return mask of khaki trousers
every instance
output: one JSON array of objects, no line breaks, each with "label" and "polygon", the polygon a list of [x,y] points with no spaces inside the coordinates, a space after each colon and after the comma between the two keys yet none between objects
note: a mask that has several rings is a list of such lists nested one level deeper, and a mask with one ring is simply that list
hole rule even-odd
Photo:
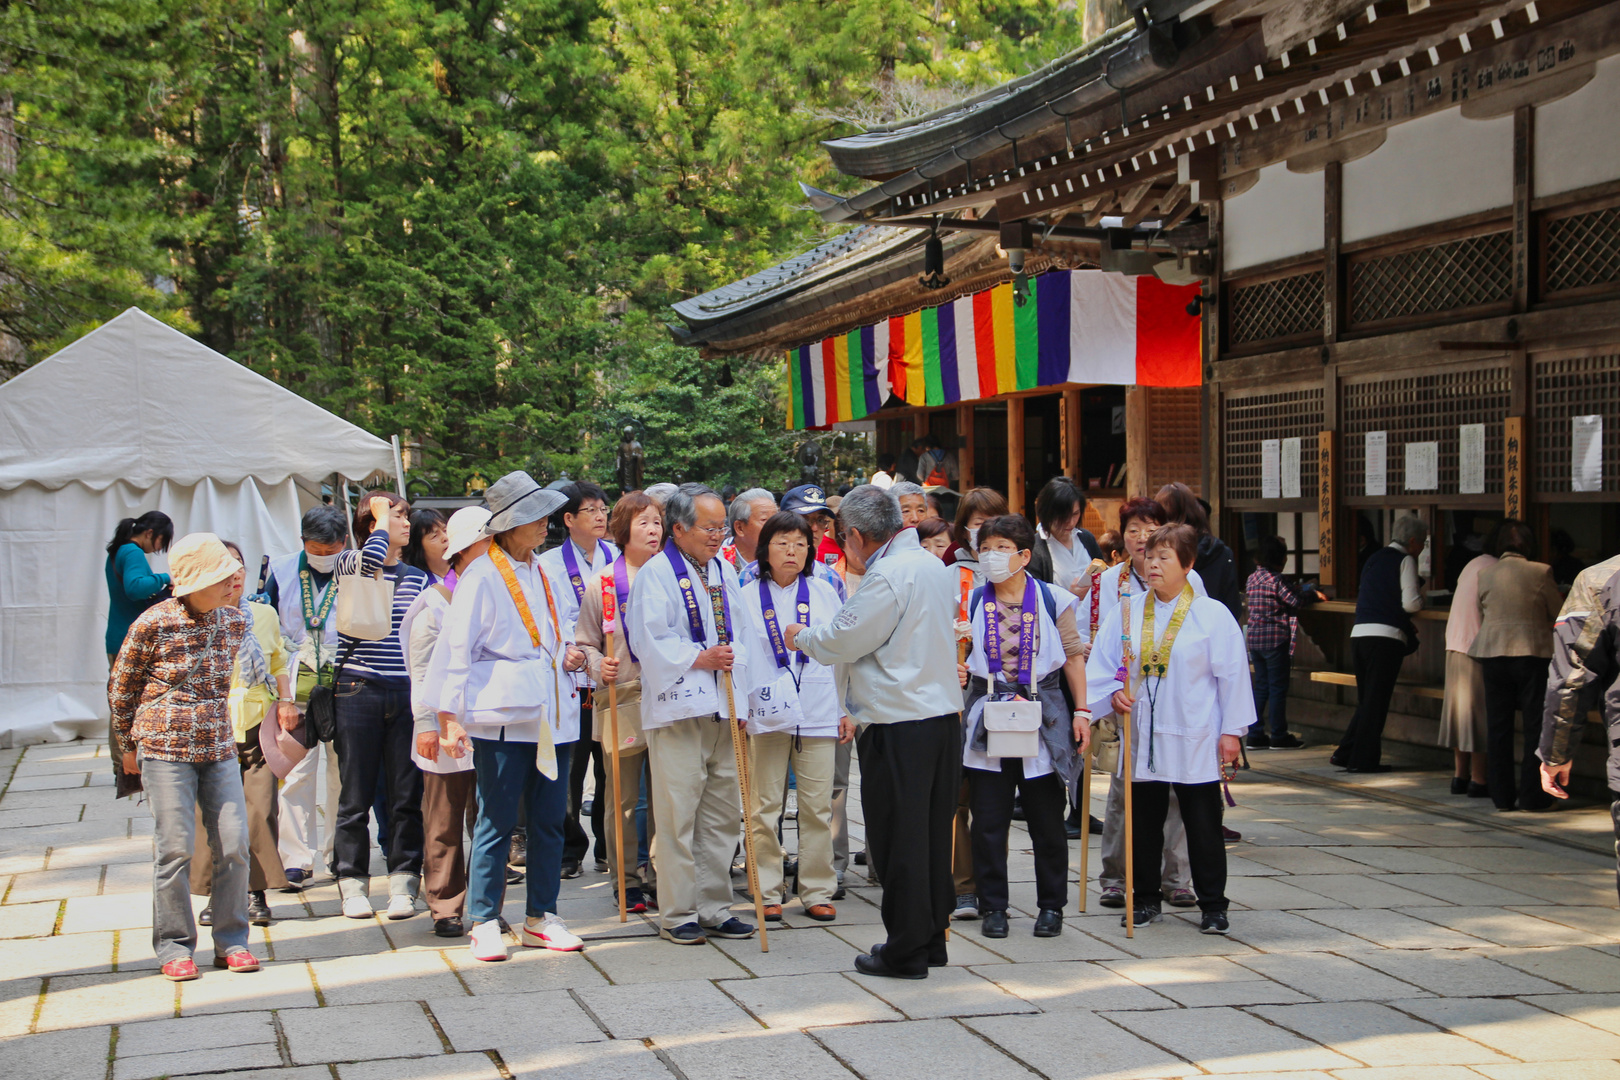
[{"label": "khaki trousers", "polygon": [[695,921],[706,928],[726,921],[734,898],[729,869],[740,833],[741,811],[732,741],[727,723],[710,716],[691,718],[645,732],[652,771],[652,808],[660,827],[656,867],[661,925],[668,930]]},{"label": "khaki trousers", "polygon": [[[259,729],[257,725],[245,733],[246,741],[236,745],[247,812],[250,864],[248,891],[286,888],[288,884],[278,850],[279,812],[275,776],[268,766],[259,743]],[[196,818],[196,843],[190,867],[190,888],[194,895],[211,896],[213,873],[213,861],[199,802]],[[273,710],[269,722],[274,722]]]},{"label": "khaki trousers", "polygon": [[464,835],[475,830],[477,817],[476,774],[474,770],[443,774],[422,770],[423,791],[422,804],[424,843],[422,878],[423,892],[432,918],[436,920],[463,917],[468,883],[468,871]]},{"label": "khaki trousers", "polygon": [[957,806],[954,819],[952,853],[952,872],[956,896],[976,894],[976,883],[974,875],[970,821],[971,788],[969,780],[964,778],[960,784]]},{"label": "khaki trousers", "polygon": [[751,819],[761,894],[765,903],[784,903],[788,898],[783,886],[783,848],[776,829],[786,797],[788,768],[790,764],[796,777],[799,851],[798,894],[805,907],[829,903],[838,883],[833,858],[831,809],[838,743],[835,737],[797,738],[793,733],[770,733],[749,736],[750,767],[756,806]]},{"label": "khaki trousers", "polygon": [[[619,815],[607,814],[603,816],[605,852],[612,881],[617,882],[618,864],[617,835],[623,830],[625,855],[629,861],[625,871],[626,888],[642,885],[653,890],[657,887],[657,876],[653,868],[655,858],[656,815],[650,801],[647,814],[647,828],[649,848],[648,872],[638,879],[636,862],[639,840],[634,815],[639,801],[641,777],[648,757],[643,744],[632,751],[620,751],[619,758],[621,773]],[[606,806],[611,804],[613,776],[611,747],[604,747],[603,753],[606,778],[604,789],[595,796]]]}]

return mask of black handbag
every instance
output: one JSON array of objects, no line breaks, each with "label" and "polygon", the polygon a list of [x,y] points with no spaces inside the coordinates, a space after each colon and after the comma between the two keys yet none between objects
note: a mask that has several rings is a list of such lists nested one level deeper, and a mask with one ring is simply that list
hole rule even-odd
[{"label": "black handbag", "polygon": [[336,735],[336,719],[335,688],[348,659],[357,645],[353,641],[344,646],[333,672],[331,683],[319,682],[311,688],[306,708],[306,724],[320,742],[332,742]]}]

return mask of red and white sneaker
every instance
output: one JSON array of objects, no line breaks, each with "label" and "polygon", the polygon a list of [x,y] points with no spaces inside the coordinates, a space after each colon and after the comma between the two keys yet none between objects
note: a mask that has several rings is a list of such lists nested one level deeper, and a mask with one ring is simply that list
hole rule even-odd
[{"label": "red and white sneaker", "polygon": [[470,951],[474,959],[485,962],[500,962],[508,959],[507,948],[499,920],[486,920],[473,928],[470,934]]},{"label": "red and white sneaker", "polygon": [[216,955],[213,962],[214,967],[240,973],[248,973],[260,971],[260,963],[252,953],[244,948],[239,948],[228,953],[223,956]]},{"label": "red and white sneaker", "polygon": [[557,914],[548,912],[538,919],[527,918],[520,934],[520,941],[525,947],[536,948],[542,947],[556,951],[581,951],[584,941],[570,932],[565,923]]},{"label": "red and white sneaker", "polygon": [[167,979],[177,982],[195,980],[200,976],[194,960],[188,957],[182,959],[172,960],[162,965],[161,972]]}]

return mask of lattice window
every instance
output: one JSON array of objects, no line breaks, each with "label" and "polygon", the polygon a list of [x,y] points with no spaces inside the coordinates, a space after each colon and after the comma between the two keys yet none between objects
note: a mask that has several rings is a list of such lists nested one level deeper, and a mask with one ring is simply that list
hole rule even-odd
[{"label": "lattice window", "polygon": [[1512,299],[1511,233],[1501,231],[1385,255],[1374,255],[1349,263],[1349,318],[1352,325],[1375,323],[1403,317],[1459,311]]},{"label": "lattice window", "polygon": [[1445,369],[1422,374],[1344,383],[1341,392],[1341,489],[1348,498],[1365,495],[1365,432],[1387,431],[1386,492],[1392,498],[1405,496],[1405,445],[1414,441],[1439,443],[1439,490],[1435,494],[1458,494],[1460,424],[1485,424],[1485,494],[1501,494],[1503,481],[1503,424],[1510,406],[1510,378],[1506,364],[1490,363],[1476,367]]},{"label": "lattice window", "polygon": [[1535,416],[1532,427],[1534,491],[1539,494],[1563,494],[1571,491],[1571,416],[1603,415],[1603,491],[1620,492],[1620,350],[1611,349],[1599,354],[1535,361],[1534,372]]},{"label": "lattice window", "polygon": [[1265,439],[1301,438],[1301,497],[1314,497],[1317,475],[1318,438],[1323,424],[1323,391],[1321,385],[1306,388],[1226,396],[1224,412],[1225,496],[1227,500],[1261,499],[1262,443]]},{"label": "lattice window", "polygon": [[1180,481],[1201,494],[1201,482],[1203,445],[1201,435],[1201,387],[1184,388],[1147,388],[1149,416],[1147,466],[1148,479],[1147,490],[1152,494],[1165,484]]},{"label": "lattice window", "polygon": [[1228,290],[1228,328],[1229,344],[1234,347],[1255,342],[1322,334],[1324,314],[1324,276],[1321,270],[1309,272],[1248,285],[1237,285]]},{"label": "lattice window", "polygon": [[1550,293],[1608,285],[1620,285],[1620,205],[1547,221],[1545,235],[1545,293]]}]

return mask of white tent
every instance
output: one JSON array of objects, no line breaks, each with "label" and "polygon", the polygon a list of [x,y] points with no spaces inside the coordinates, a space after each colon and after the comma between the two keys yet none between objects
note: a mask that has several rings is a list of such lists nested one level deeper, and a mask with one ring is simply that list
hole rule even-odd
[{"label": "white tent", "polygon": [[210,530],[242,546],[253,586],[261,557],[296,550],[301,509],[318,500],[320,480],[335,472],[356,479],[392,469],[392,446],[132,307],[91,333],[0,386],[0,747],[100,733],[107,718],[105,632],[108,605],[104,549],[120,519],[158,508],[173,518],[176,536]]}]

